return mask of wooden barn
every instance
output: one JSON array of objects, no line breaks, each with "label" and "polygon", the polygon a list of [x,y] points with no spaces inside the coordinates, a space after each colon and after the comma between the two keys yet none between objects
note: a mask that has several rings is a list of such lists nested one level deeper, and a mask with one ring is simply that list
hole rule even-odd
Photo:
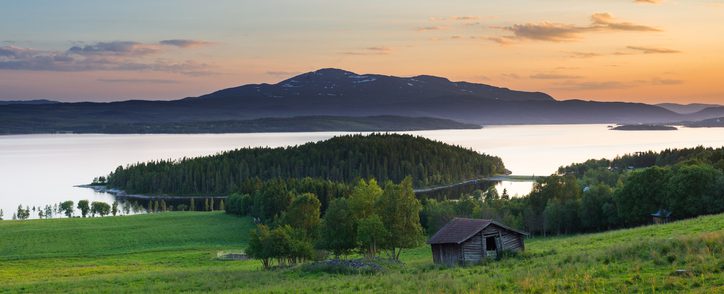
[{"label": "wooden barn", "polygon": [[460,218],[454,218],[429,239],[427,243],[431,245],[433,259],[436,264],[445,264],[449,265],[479,263],[485,258],[496,258],[500,257],[503,251],[520,251],[524,250],[524,238],[527,234],[491,220]]}]

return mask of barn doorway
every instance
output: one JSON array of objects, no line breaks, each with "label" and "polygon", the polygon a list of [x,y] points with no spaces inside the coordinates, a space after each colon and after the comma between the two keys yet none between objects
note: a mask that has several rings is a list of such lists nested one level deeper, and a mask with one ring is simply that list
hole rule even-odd
[{"label": "barn doorway", "polygon": [[492,236],[488,237],[485,237],[486,247],[485,246],[486,252],[486,256],[489,257],[493,258],[497,258],[497,254],[498,250],[497,245],[498,244],[496,236]]}]

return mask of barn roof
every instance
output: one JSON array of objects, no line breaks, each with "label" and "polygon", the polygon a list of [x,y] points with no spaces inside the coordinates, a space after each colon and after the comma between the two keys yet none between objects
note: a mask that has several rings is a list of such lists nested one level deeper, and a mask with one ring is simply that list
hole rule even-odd
[{"label": "barn roof", "polygon": [[658,211],[650,215],[654,217],[659,217],[666,218],[670,217],[672,213],[669,211],[665,209],[659,209]]},{"label": "barn roof", "polygon": [[513,232],[523,235],[528,235],[526,233],[513,229],[491,220],[462,218],[454,218],[444,226],[434,235],[428,240],[427,244],[447,244],[452,243],[459,244],[467,240],[491,224],[493,224]]}]

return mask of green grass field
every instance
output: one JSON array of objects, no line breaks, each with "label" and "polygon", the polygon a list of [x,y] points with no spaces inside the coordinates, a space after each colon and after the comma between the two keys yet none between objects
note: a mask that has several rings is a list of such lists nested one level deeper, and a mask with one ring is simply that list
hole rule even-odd
[{"label": "green grass field", "polygon": [[[500,261],[462,268],[442,268],[432,265],[429,247],[425,246],[403,252],[404,265],[391,268],[383,273],[371,275],[338,275],[304,272],[297,268],[262,271],[258,261],[220,261],[215,259],[218,250],[237,250],[244,247],[249,229],[253,227],[249,219],[230,216],[220,213],[182,212],[147,215],[85,219],[67,219],[0,222],[0,292],[50,293],[55,292],[264,292],[436,292],[528,292],[535,293],[558,292],[602,292],[635,293],[675,292],[724,293],[724,215],[710,216],[663,225],[576,236],[530,239],[526,241],[527,253]],[[682,275],[673,274],[678,268],[688,271]]]}]

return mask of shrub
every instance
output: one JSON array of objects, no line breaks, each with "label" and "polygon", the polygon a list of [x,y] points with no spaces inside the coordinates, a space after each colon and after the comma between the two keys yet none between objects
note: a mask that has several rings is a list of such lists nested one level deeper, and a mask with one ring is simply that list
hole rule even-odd
[{"label": "shrub", "polygon": [[351,260],[332,259],[324,261],[306,264],[301,267],[301,271],[312,273],[318,273],[322,272],[332,274],[375,274],[384,271],[384,268],[380,265],[374,262],[361,259]]}]

